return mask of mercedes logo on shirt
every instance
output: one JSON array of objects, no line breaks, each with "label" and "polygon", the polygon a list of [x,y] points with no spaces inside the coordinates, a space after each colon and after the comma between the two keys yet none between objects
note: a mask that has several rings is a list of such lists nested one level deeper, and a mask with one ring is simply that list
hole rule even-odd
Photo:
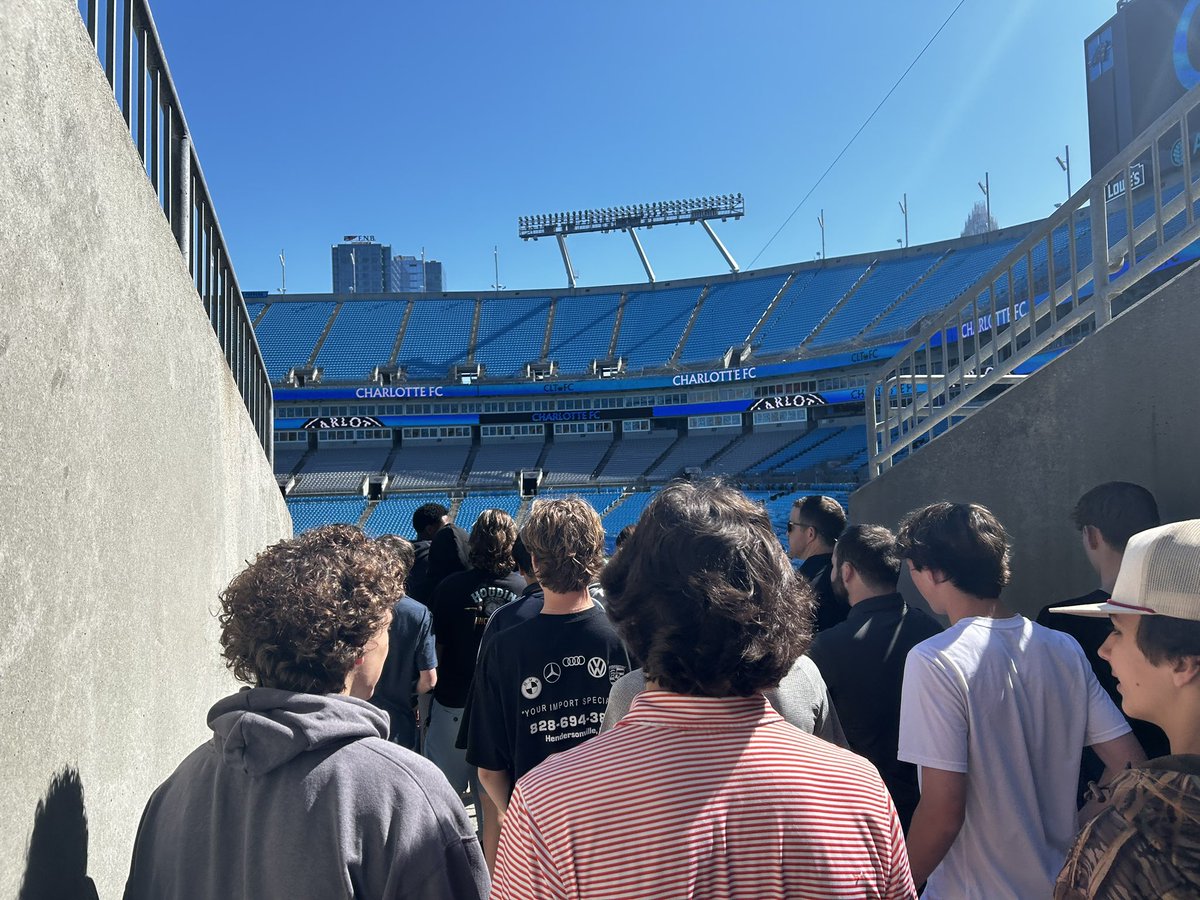
[{"label": "mercedes logo on shirt", "polygon": [[558,681],[561,676],[561,669],[557,663],[551,662],[546,665],[543,671],[544,678],[546,682],[552,684]]}]

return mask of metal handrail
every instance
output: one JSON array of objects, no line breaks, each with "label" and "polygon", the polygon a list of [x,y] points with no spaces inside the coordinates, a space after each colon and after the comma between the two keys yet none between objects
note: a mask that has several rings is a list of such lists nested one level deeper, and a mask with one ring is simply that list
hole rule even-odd
[{"label": "metal handrail", "polygon": [[[1016,369],[1071,331],[1091,320],[1097,330],[1111,322],[1113,299],[1198,239],[1196,197],[1200,190],[1192,175],[1192,141],[1187,120],[1200,106],[1200,86],[1179,99],[1121,153],[878,370],[866,403],[871,477],[879,475],[917,447],[963,421],[989,401],[988,389],[1013,382]],[[1090,225],[1090,260],[1081,265],[1079,225]],[[1134,189],[1146,189],[1137,206],[1153,201],[1153,210],[1135,222]],[[1109,220],[1125,223],[1125,233],[1109,244]],[[1056,244],[1067,253],[1066,272],[1056,272]],[[1163,173],[1162,159],[1178,157],[1179,173]],[[1181,215],[1183,227],[1167,238],[1165,228]],[[1093,278],[1094,261],[1102,260],[1101,277]],[[1035,251],[1044,251],[1044,263],[1035,264]],[[1123,179],[1123,189],[1113,189]]]},{"label": "metal handrail", "polygon": [[268,459],[273,461],[273,396],[267,371],[191,137],[147,0],[104,0],[103,22],[98,0],[88,0],[80,14],[143,164],[173,233]]}]

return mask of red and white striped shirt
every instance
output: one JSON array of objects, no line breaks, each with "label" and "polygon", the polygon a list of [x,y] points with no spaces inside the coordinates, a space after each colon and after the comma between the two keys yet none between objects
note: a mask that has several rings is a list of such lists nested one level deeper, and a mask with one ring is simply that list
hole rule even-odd
[{"label": "red and white striped shirt", "polygon": [[866,760],[788,725],[763,698],[709,698],[651,690],[638,696],[622,721],[612,730],[545,761],[520,779],[504,820],[492,898],[554,898],[675,900],[679,898],[915,898],[905,844],[892,801],[876,770]]}]

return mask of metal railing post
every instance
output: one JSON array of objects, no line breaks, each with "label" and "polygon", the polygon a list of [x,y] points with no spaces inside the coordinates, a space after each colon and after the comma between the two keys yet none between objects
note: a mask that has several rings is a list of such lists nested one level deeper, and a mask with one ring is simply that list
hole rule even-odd
[{"label": "metal railing post", "polygon": [[1110,310],[1108,300],[1110,291],[1109,270],[1109,250],[1107,222],[1106,184],[1098,182],[1092,187],[1089,197],[1091,237],[1093,297],[1097,329],[1110,320]]},{"label": "metal railing post", "polygon": [[191,145],[189,135],[185,132],[179,135],[174,166],[173,186],[175,191],[174,213],[175,211],[174,233],[184,259],[185,266],[191,271],[191,247],[192,243],[191,224]]}]

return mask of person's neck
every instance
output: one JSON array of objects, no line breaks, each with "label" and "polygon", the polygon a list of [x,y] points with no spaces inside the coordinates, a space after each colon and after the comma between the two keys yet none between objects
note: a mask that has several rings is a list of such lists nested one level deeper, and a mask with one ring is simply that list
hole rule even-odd
[{"label": "person's neck", "polygon": [[946,604],[946,614],[952,626],[964,618],[977,617],[999,619],[1009,618],[1014,614],[997,598],[979,598],[957,592]]},{"label": "person's neck", "polygon": [[1100,589],[1111,595],[1118,575],[1122,559],[1122,554],[1112,553],[1104,555],[1098,562],[1097,572],[1100,582]]},{"label": "person's neck", "polygon": [[848,591],[847,599],[850,606],[853,607],[866,600],[895,593],[896,587],[887,588],[876,586],[864,586]]},{"label": "person's neck", "polygon": [[585,611],[591,608],[594,604],[589,591],[585,587],[578,591],[563,593],[554,592],[548,589],[543,589],[544,600],[542,613],[552,615],[565,615]]},{"label": "person's neck", "polygon": [[831,555],[834,549],[829,545],[819,540],[811,544],[807,550],[806,561],[814,557]]},{"label": "person's neck", "polygon": [[1200,754],[1200,697],[1194,689],[1187,697],[1182,697],[1171,706],[1167,720],[1160,724],[1168,737],[1171,755]]}]

